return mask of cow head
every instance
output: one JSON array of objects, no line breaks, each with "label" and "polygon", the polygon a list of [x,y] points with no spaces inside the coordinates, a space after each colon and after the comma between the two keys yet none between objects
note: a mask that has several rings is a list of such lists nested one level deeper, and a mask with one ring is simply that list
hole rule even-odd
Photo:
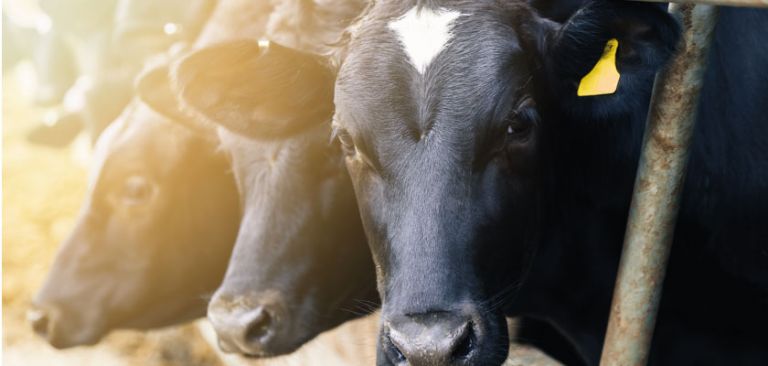
[{"label": "cow head", "polygon": [[[570,122],[588,125],[595,119],[622,115],[630,108],[642,108],[642,101],[633,105],[638,96],[647,98],[654,72],[674,46],[675,25],[658,6],[592,1],[562,25],[539,17],[525,2],[464,2],[443,5],[438,1],[378,2],[350,31],[335,88],[335,132],[343,145],[378,274],[378,288],[383,301],[379,364],[414,365],[473,365],[500,364],[506,356],[507,336],[503,315],[513,313],[513,305],[530,300],[513,296],[525,282],[531,260],[538,248],[550,187],[569,183],[552,181],[551,171],[556,168],[561,147],[556,144],[563,125]],[[576,86],[600,56],[608,39],[617,38],[620,44],[617,60],[623,79],[615,95],[576,98]]]},{"label": "cow head", "polygon": [[165,119],[140,103],[134,101],[100,139],[95,150],[96,159],[84,205],[74,230],[59,250],[45,284],[35,298],[29,316],[35,331],[58,348],[94,343],[110,330],[118,328],[155,328],[193,319],[205,313],[206,297],[214,290],[223,276],[236,234],[239,213],[236,187],[225,155],[216,151],[216,147]]},{"label": "cow head", "polygon": [[330,121],[332,110],[333,75],[320,58],[288,49],[277,45],[246,41],[237,41],[203,49],[189,55],[172,68],[171,77],[182,108],[201,129],[217,130],[221,148],[230,154],[234,173],[240,190],[243,213],[240,230],[225,279],[209,304],[208,316],[219,336],[220,345],[224,350],[256,356],[267,356],[288,353],[321,332],[363,313],[368,300],[378,303],[375,291],[373,265],[366,245],[353,192],[339,146],[330,140]]}]

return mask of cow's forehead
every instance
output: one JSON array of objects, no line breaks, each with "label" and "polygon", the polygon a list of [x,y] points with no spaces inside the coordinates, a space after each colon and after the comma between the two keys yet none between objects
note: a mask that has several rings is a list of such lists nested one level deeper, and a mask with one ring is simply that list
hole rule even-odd
[{"label": "cow's forehead", "polygon": [[516,40],[512,22],[508,15],[518,9],[527,9],[523,6],[500,7],[495,1],[488,5],[483,1],[444,5],[437,4],[427,5],[414,5],[407,1],[403,3],[385,1],[381,7],[375,7],[355,25],[351,26],[352,40],[349,50],[351,55],[371,53],[380,53],[384,56],[391,55],[398,50],[412,66],[422,74],[440,53],[450,52],[449,46],[458,42],[462,48],[468,48],[475,44],[486,44],[492,40],[498,43],[506,40]]},{"label": "cow's forehead", "polygon": [[159,114],[146,105],[134,100],[123,112],[100,136],[95,147],[89,179],[89,184],[92,188],[101,180],[109,177],[155,172],[166,173],[172,166],[180,164],[187,154],[185,145],[193,140],[193,135],[183,127]]},{"label": "cow's forehead", "polygon": [[506,87],[516,88],[515,84],[522,84],[529,75],[515,25],[508,14],[514,10],[495,8],[489,4],[468,3],[463,6],[410,6],[385,8],[364,18],[353,31],[352,38],[337,83],[337,102],[340,114],[353,114],[352,118],[359,120],[372,115],[379,119],[390,120],[396,123],[415,119],[417,124],[428,125],[436,118],[430,111],[449,108],[460,110],[491,110]]}]

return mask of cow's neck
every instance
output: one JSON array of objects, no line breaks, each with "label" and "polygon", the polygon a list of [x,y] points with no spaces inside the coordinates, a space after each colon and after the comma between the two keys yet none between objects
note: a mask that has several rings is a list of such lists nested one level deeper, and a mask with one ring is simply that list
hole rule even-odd
[{"label": "cow's neck", "polygon": [[[533,265],[520,298],[526,299],[517,311],[551,320],[574,341],[590,361],[595,361],[599,356],[619,260],[641,138],[636,129],[642,130],[644,115],[624,120],[588,126],[570,126],[563,128],[552,142],[554,154],[544,160],[550,164],[544,179],[545,211],[540,232],[542,233]],[[617,146],[628,141],[633,143],[628,146]],[[630,132],[636,136],[621,136]]]}]

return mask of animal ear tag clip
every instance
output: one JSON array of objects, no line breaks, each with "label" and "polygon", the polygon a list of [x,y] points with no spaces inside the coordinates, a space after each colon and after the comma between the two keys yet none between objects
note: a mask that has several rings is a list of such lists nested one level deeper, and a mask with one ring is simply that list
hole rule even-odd
[{"label": "animal ear tag clip", "polygon": [[591,71],[582,78],[579,84],[577,92],[577,96],[591,96],[613,94],[617,89],[620,77],[616,67],[616,53],[618,46],[618,39],[612,38],[607,41],[602,55]]}]

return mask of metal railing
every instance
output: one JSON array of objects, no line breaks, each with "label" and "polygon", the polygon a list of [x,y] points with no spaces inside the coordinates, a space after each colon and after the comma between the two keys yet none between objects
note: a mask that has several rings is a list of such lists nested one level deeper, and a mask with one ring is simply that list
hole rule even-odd
[{"label": "metal railing", "polygon": [[[676,4],[671,4],[669,10],[683,24],[683,37],[677,53],[656,78],[633,195],[623,248],[600,365],[605,366],[639,366],[647,364],[648,356],[675,226],[688,158],[699,93],[702,86],[708,50],[717,16],[717,5],[732,6],[768,7],[768,0],[684,0]],[[641,0],[655,2],[661,0]]]}]

